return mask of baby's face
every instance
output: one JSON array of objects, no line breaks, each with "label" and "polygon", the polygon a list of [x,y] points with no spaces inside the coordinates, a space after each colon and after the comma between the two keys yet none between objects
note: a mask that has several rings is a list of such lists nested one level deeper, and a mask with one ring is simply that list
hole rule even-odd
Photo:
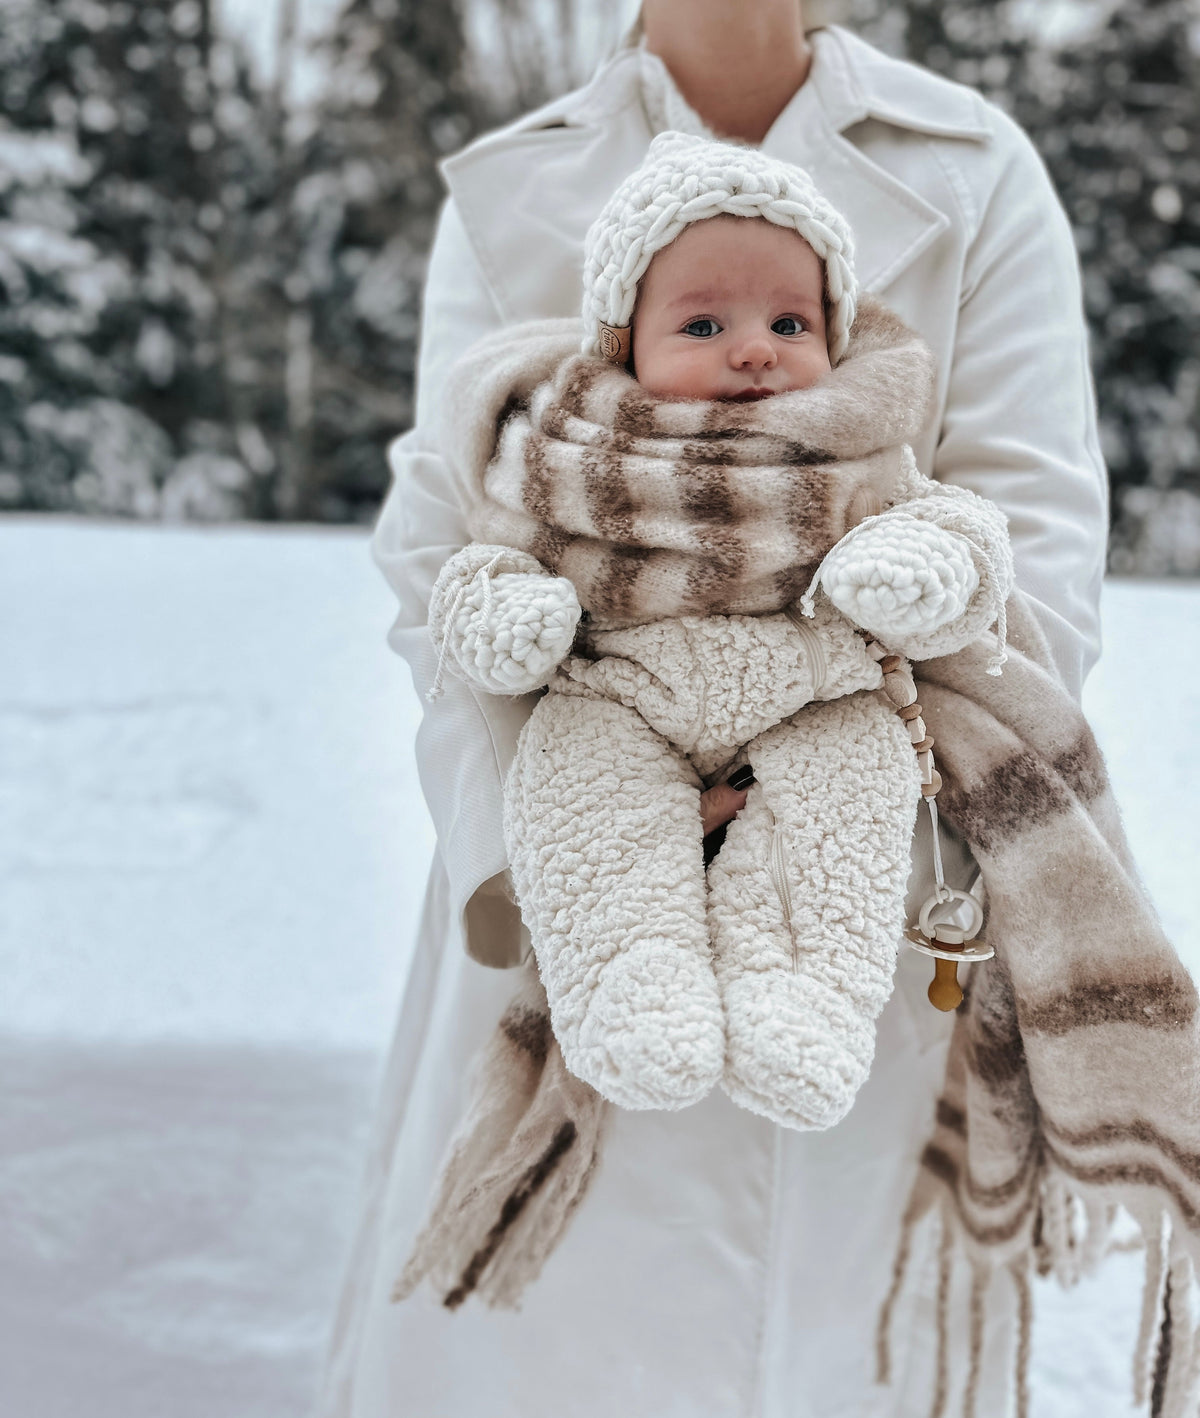
[{"label": "baby's face", "polygon": [[830,370],[825,323],[823,266],[811,247],[794,231],[761,219],[720,216],[692,224],[654,257],[642,281],[633,321],[632,350],[636,379],[651,393],[665,397],[746,400],[808,387]]}]

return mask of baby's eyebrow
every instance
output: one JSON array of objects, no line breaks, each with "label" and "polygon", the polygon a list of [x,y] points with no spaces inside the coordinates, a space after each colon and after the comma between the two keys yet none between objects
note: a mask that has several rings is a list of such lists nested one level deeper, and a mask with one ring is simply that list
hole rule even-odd
[{"label": "baby's eyebrow", "polygon": [[722,293],[709,288],[690,291],[668,300],[668,308],[673,308],[681,306],[690,307],[697,307],[713,303],[721,298]]},{"label": "baby's eyebrow", "polygon": [[[733,298],[730,292],[712,288],[697,288],[681,294],[668,300],[665,307],[670,311],[681,307],[696,310]],[[771,293],[769,303],[780,308],[786,307],[803,312],[820,312],[823,308],[821,299],[800,293],[794,288],[784,288]]]}]

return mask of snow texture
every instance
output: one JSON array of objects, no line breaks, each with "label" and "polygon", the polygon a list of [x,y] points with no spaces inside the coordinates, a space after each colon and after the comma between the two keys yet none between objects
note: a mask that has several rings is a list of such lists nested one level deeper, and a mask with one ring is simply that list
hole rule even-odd
[{"label": "snow texture", "polygon": [[[0,1077],[0,1414],[37,1418],[296,1418],[308,1409],[356,1201],[369,1115],[433,847],[411,756],[419,703],[384,640],[393,605],[358,532],[229,528],[211,531],[6,517],[0,527]],[[1200,719],[1200,674],[1189,651],[1200,605],[1197,585],[1110,581],[1105,590],[1106,656],[1090,681],[1085,703],[1103,743],[1136,854],[1169,932],[1195,971],[1200,965],[1200,930],[1188,894],[1200,848],[1194,730]],[[1140,1272],[1138,1256],[1116,1256],[1099,1278],[1066,1295],[1038,1286],[1033,1418],[1121,1418],[1128,1413],[1128,1360]]]}]

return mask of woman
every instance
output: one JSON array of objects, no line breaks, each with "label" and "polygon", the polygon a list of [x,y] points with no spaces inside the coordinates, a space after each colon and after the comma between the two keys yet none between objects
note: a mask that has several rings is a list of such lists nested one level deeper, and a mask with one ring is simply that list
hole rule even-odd
[{"label": "woman", "polygon": [[[450,682],[417,736],[422,778],[441,843],[384,1090],[361,1225],[336,1322],[322,1418],[611,1418],[816,1418],[927,1413],[933,1382],[935,1268],[926,1264],[895,1318],[896,1368],[890,1388],[873,1385],[873,1337],[907,1194],[943,1071],[949,1024],[925,1003],[926,963],[905,951],[880,1027],[875,1068],[847,1121],[828,1133],[787,1132],[733,1106],[721,1092],[678,1114],[613,1112],[598,1174],[568,1233],[516,1315],[469,1304],[451,1314],[429,1292],[388,1303],[466,1095],[468,1065],[513,992],[507,972],[527,946],[505,883],[500,784],[531,701],[491,698]],[[375,536],[375,555],[401,601],[390,643],[410,663],[419,692],[432,681],[435,656],[425,628],[428,594],[443,560],[467,540],[460,501],[431,433],[445,371],[477,337],[516,320],[577,313],[582,236],[610,192],[638,163],[655,131],[708,128],[804,166],[856,230],[859,276],[930,343],[939,361],[938,416],[916,452],[923,471],[991,498],[1009,515],[1018,583],[1032,598],[1064,679],[1077,695],[1096,655],[1107,514],[1072,236],[1040,162],[1019,129],[974,93],[883,55],[837,27],[806,33],[798,0],[645,0],[642,27],[583,89],[478,142],[444,166],[450,191],[430,263],[415,429],[392,448],[395,483]],[[1008,1334],[990,1334],[979,1411],[1005,1412]],[[917,829],[910,904],[926,896],[931,875],[928,833]],[[705,801],[706,828],[735,812],[742,798],[725,789]],[[966,885],[973,865],[960,840],[947,877]]]}]

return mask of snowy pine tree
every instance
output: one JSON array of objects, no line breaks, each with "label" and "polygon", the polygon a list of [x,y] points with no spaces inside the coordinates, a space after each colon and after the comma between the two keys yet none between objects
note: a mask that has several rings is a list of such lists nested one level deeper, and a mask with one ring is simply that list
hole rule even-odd
[{"label": "snowy pine tree", "polygon": [[386,443],[411,423],[420,294],[434,223],[444,194],[436,163],[468,140],[480,126],[481,114],[463,79],[464,40],[456,4],[431,6],[416,0],[348,0],[326,49],[327,82],[297,160],[289,207],[294,255],[285,290],[289,305],[289,406],[294,455],[288,506],[297,516],[336,519],[372,517],[387,484]]},{"label": "snowy pine tree", "polygon": [[483,129],[498,125],[581,80],[618,32],[616,11],[597,13],[579,0],[555,0],[547,5],[521,0],[447,0],[435,6],[419,0],[347,0],[324,52],[329,71],[302,155],[291,205],[297,258],[286,288],[292,305],[290,353],[294,480],[287,505],[296,515],[339,519],[372,517],[389,479],[384,454],[388,440],[412,421],[414,368],[427,254],[444,191],[436,164]]},{"label": "snowy pine tree", "polygon": [[852,0],[852,18],[863,32],[936,71],[979,89],[1024,125],[1049,168],[1073,228],[1081,259],[1103,443],[1113,488],[1112,567],[1121,571],[1200,573],[1200,144],[1200,7],[1195,0],[1145,0],[1134,6],[1099,0],[1052,7],[1030,0],[984,7],[961,0],[910,0],[903,14],[877,0]]},{"label": "snowy pine tree", "polygon": [[[224,114],[245,73],[212,34],[208,0],[100,4],[90,0],[8,0],[0,28],[0,154],[5,175],[0,200],[0,278],[6,298],[0,309],[0,493],[8,505],[138,515],[230,516],[242,511],[249,474],[233,443],[229,371],[213,284],[219,238],[232,192],[222,168]],[[219,48],[224,50],[228,83],[214,81]]]}]

